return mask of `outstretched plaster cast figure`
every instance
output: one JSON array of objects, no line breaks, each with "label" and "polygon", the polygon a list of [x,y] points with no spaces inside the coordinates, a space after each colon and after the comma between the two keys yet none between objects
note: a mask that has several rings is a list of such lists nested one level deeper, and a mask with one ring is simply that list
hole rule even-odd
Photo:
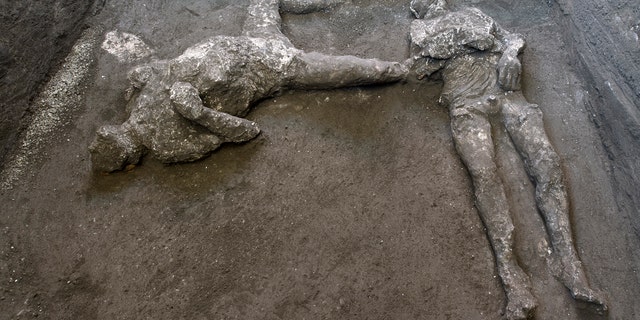
[{"label": "outstretched plaster cast figure", "polygon": [[487,229],[488,236],[496,258],[497,268],[503,284],[507,299],[505,314],[508,319],[522,319],[531,315],[537,304],[530,290],[530,279],[518,264],[513,252],[513,226],[503,185],[497,171],[490,118],[501,118],[534,183],[537,206],[544,219],[554,255],[560,270],[557,270],[558,277],[576,299],[592,303],[602,310],[607,308],[603,297],[589,286],[581,263],[574,247],[568,214],[569,204],[558,156],[552,147],[544,130],[542,114],[538,106],[527,101],[519,90],[521,66],[518,56],[524,46],[522,35],[509,33],[496,24],[494,20],[476,8],[449,9],[446,0],[412,0],[411,9],[417,19],[412,22],[411,33],[414,66],[419,78],[441,76],[443,81],[441,101],[449,107],[452,132],[456,148],[471,176],[475,190],[476,206]]},{"label": "outstretched plaster cast figure", "polygon": [[329,7],[341,0],[251,0],[242,36],[237,37],[221,36],[213,37],[190,48],[177,58],[169,60],[158,60],[134,68],[129,74],[131,88],[127,91],[129,119],[121,125],[110,125],[101,127],[90,147],[94,169],[107,172],[119,170],[130,164],[136,164],[147,151],[164,163],[192,161],[202,158],[226,142],[241,142],[253,139],[260,131],[256,123],[243,118],[255,103],[286,89],[323,89],[392,82],[404,79],[408,70],[403,64],[372,59],[363,59],[352,56],[330,56],[315,52],[307,53],[295,48],[280,30],[280,9],[303,13]]}]

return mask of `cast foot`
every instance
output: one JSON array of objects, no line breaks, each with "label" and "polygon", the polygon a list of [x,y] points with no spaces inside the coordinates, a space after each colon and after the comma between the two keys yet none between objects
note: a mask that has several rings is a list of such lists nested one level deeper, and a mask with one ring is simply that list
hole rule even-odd
[{"label": "cast foot", "polygon": [[505,312],[505,318],[509,320],[521,320],[528,319],[533,316],[533,312],[537,306],[536,300],[530,292],[525,287],[520,290],[515,290],[508,295],[508,301],[507,306]]},{"label": "cast foot", "polygon": [[537,302],[530,290],[530,280],[528,276],[514,260],[500,267],[500,272],[507,299],[507,305],[505,309],[505,318],[509,320],[518,320],[527,319],[533,316],[533,312],[537,306]]},{"label": "cast foot", "polygon": [[596,313],[600,314],[604,314],[608,310],[608,306],[606,302],[606,299],[602,293],[594,290],[588,287],[580,287],[571,289],[571,293],[574,299],[584,302],[589,303]]},{"label": "cast foot", "polygon": [[561,258],[563,269],[561,273],[561,280],[566,287],[570,290],[572,297],[576,300],[591,304],[597,313],[602,314],[608,310],[606,299],[602,293],[592,289],[589,285],[582,267],[582,264],[575,255],[562,255]]}]

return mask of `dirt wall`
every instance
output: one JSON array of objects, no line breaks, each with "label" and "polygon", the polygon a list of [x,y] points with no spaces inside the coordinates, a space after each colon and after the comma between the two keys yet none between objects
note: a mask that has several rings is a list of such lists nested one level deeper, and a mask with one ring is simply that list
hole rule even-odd
[{"label": "dirt wall", "polygon": [[40,86],[47,77],[52,74],[56,67],[65,56],[80,34],[84,25],[84,18],[95,11],[94,0],[66,0],[44,1],[26,0],[20,1],[0,0],[0,60],[0,165],[13,145],[24,117],[29,107],[30,102],[36,95]]},{"label": "dirt wall", "polygon": [[610,168],[616,197],[620,213],[632,221],[636,235],[640,235],[640,217],[638,213],[640,206],[640,179],[638,175],[640,171],[640,43],[638,39],[640,32],[640,9],[637,1],[621,0],[604,1],[594,0],[558,0],[558,20],[565,26],[564,31],[565,40],[575,59],[577,70],[584,78],[589,87],[590,99],[588,106],[592,118],[598,128],[604,145],[611,162]]}]

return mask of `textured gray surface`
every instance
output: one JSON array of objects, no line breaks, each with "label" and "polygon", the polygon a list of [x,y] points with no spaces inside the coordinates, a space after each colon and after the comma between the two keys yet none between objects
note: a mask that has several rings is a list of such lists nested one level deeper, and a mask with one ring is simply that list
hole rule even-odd
[{"label": "textured gray surface", "polygon": [[22,117],[29,116],[28,107],[41,89],[43,82],[54,73],[84,29],[84,19],[98,10],[93,6],[94,0],[58,0],[45,2],[33,1],[20,1],[2,0],[0,4],[0,80],[0,166],[9,151],[13,149],[19,130],[29,123]]},{"label": "textured gray surface", "polygon": [[559,0],[560,10],[559,19],[566,31],[564,35],[571,51],[576,58],[575,63],[580,73],[587,79],[591,101],[588,106],[592,116],[600,131],[601,136],[611,162],[611,168],[616,196],[621,214],[631,221],[635,229],[636,236],[640,238],[640,217],[638,213],[640,206],[640,182],[638,178],[640,170],[640,42],[638,38],[640,30],[640,2],[636,0],[618,0],[605,2],[594,0],[579,1],[569,0]]},{"label": "textured gray surface", "polygon": [[[128,86],[127,71],[139,63],[121,62],[106,51],[97,50],[94,73],[84,97],[86,104],[71,115],[73,122],[50,135],[38,161],[12,191],[0,191],[0,307],[2,320],[28,316],[51,319],[178,318],[315,319],[499,319],[506,303],[488,241],[475,208],[470,179],[453,146],[447,111],[437,103],[441,86],[409,83],[370,88],[322,91],[296,91],[259,103],[247,118],[260,124],[262,135],[247,144],[222,148],[213,156],[194,163],[166,166],[150,158],[135,170],[106,176],[92,174],[87,147],[101,124],[122,124],[127,118],[123,93]],[[585,105],[608,106],[590,98],[591,88],[570,45],[561,35],[570,28],[557,24],[556,6],[545,0],[470,0],[457,3],[477,6],[508,29],[523,34],[529,43],[523,54],[523,94],[543,110],[547,132],[562,161],[572,204],[571,220],[577,247],[592,286],[606,291],[610,302],[609,319],[634,319],[640,314],[639,241],[632,228],[634,216],[622,213],[609,180],[609,160]],[[405,0],[355,0],[326,12],[283,16],[285,33],[298,49],[402,62],[408,55],[407,33],[412,19]],[[91,24],[136,35],[153,48],[158,59],[173,59],[198,42],[217,35],[241,36],[248,1],[215,0],[147,1],[110,0]],[[514,209],[516,251],[526,272],[531,275],[533,291],[538,300],[537,319],[604,319],[573,300],[565,287],[553,278],[546,263],[547,237],[533,198],[534,189],[503,127],[497,130],[499,171],[520,177],[504,181]],[[613,14],[632,7],[609,8]]]},{"label": "textured gray surface", "polygon": [[[412,23],[410,35],[415,54],[414,65],[418,72],[418,78],[441,78],[444,84],[440,100],[449,108],[453,139],[461,159],[468,169],[474,185],[476,206],[487,229],[487,234],[495,254],[497,267],[508,301],[505,311],[506,319],[525,319],[532,316],[537,305],[536,299],[531,295],[531,284],[528,274],[523,271],[513,250],[515,245],[512,213],[502,180],[518,180],[517,176],[506,172],[500,177],[496,160],[496,127],[503,125],[520,156],[534,185],[537,208],[542,216],[550,239],[549,262],[557,278],[571,291],[575,299],[591,303],[603,313],[607,308],[604,296],[591,288],[572,240],[572,231],[569,216],[569,201],[559,157],[551,144],[545,131],[542,112],[538,106],[528,102],[519,90],[521,67],[518,56],[524,46],[523,36],[505,31],[491,18],[478,9],[465,7],[457,8],[450,7],[445,0],[413,0],[412,7],[417,19]],[[420,70],[428,70],[424,75]]]},{"label": "textured gray surface", "polygon": [[[131,101],[127,104],[130,115],[127,121],[119,126],[106,126],[98,130],[98,135],[90,147],[95,170],[109,172],[122,169],[129,165],[136,165],[143,154],[149,152],[163,163],[185,162],[198,160],[212,152],[225,142],[244,142],[255,138],[260,131],[255,123],[238,117],[245,116],[257,102],[289,89],[326,89],[396,82],[405,78],[408,71],[401,63],[361,59],[354,56],[330,56],[315,52],[307,53],[294,47],[281,31],[280,0],[252,0],[248,10],[241,37],[216,36],[189,48],[177,58],[169,60],[156,60],[133,69],[129,74],[131,85],[127,92]],[[301,9],[308,1],[288,1]],[[319,10],[322,6],[314,5],[310,10]]]}]

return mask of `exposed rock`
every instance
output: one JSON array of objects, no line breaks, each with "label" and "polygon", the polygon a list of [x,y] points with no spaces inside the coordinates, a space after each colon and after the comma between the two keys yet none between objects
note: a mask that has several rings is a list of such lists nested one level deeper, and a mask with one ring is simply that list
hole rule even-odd
[{"label": "exposed rock", "polygon": [[124,62],[134,62],[148,57],[153,54],[153,50],[140,38],[132,34],[124,32],[112,31],[105,34],[105,39],[102,45],[103,49],[116,56],[119,61]]}]

